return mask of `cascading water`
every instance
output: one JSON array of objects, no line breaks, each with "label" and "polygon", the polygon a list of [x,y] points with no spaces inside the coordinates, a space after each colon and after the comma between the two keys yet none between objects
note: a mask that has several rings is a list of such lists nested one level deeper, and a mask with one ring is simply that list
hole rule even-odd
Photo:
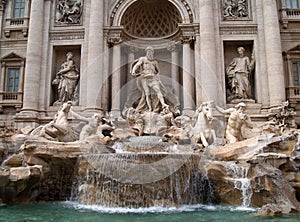
[{"label": "cascading water", "polygon": [[[199,167],[200,155],[188,153],[182,154],[176,153],[158,152],[150,153],[150,147],[155,143],[155,150],[160,149],[165,150],[174,145],[161,141],[156,137],[148,137],[144,138],[145,144],[141,138],[139,146],[137,141],[126,141],[125,147],[130,148],[135,147],[140,153],[122,152],[125,144],[117,143],[119,153],[109,154],[88,154],[81,157],[78,161],[78,173],[77,182],[73,185],[72,199],[86,205],[97,205],[109,207],[130,207],[135,208],[140,207],[163,206],[167,207],[203,203],[207,203],[213,201],[212,193],[212,186],[209,181],[207,176],[200,171]],[[142,150],[148,150],[145,152],[140,152]]]},{"label": "cascading water", "polygon": [[247,178],[249,169],[249,166],[245,164],[241,165],[237,164],[234,162],[230,162],[223,167],[225,167],[228,178],[228,180],[233,180],[234,186],[234,188],[239,190],[241,191],[242,199],[242,206],[247,207],[249,207],[251,203],[251,199],[253,192],[250,182],[250,179]]}]

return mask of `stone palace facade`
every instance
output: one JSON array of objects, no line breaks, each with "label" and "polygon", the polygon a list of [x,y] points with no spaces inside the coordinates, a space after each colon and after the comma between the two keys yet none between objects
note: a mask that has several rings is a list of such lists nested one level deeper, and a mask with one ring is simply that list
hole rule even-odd
[{"label": "stone palace facade", "polygon": [[[300,0],[142,0],[1,0],[0,5],[0,60],[0,118],[4,121],[11,118],[20,126],[41,124],[51,119],[61,103],[68,100],[73,102],[75,110],[82,114],[101,109],[109,112],[116,118],[121,117],[122,111],[136,85],[135,79],[130,73],[132,62],[145,54],[145,47],[152,46],[154,50],[154,56],[160,68],[161,81],[178,96],[181,113],[189,115],[204,101],[214,100],[219,106],[228,107],[242,101],[246,103],[253,120],[265,119],[269,109],[289,100],[290,104],[297,112],[296,123],[300,125]],[[71,69],[66,75],[65,69]]]}]

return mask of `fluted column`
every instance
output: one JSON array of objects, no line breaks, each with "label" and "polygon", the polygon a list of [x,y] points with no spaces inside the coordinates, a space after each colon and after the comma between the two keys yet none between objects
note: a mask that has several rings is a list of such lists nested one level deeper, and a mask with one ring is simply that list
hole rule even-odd
[{"label": "fluted column", "polygon": [[[127,73],[127,83],[129,83],[132,78],[130,71],[131,65],[135,58],[135,53],[137,50],[137,49],[133,47],[129,47],[128,52],[128,57],[127,64],[128,62],[127,67],[128,67],[127,70],[128,70]],[[127,84],[127,96],[131,94],[130,93],[132,90],[132,88],[128,86],[130,86],[130,84]]]},{"label": "fluted column", "polygon": [[171,72],[172,88],[174,91],[175,95],[179,97],[180,96],[179,93],[179,59],[178,46],[174,43],[168,47],[168,50],[171,51]]},{"label": "fluted column", "polygon": [[278,11],[276,1],[272,0],[262,0],[263,7],[264,25],[265,47],[266,59],[267,65],[267,69],[269,85],[269,90],[270,106],[278,105],[278,104],[285,100],[285,89],[283,67],[282,54],[280,34],[278,16]]},{"label": "fluted column", "polygon": [[39,85],[41,69],[42,57],[43,29],[44,7],[44,1],[38,0],[32,0],[31,7],[29,31],[28,37],[26,59],[26,63],[24,85],[23,109],[22,110],[23,113],[28,111],[30,112],[34,112],[38,111],[39,103],[38,105],[39,95]]},{"label": "fluted column", "polygon": [[112,71],[112,101],[111,114],[116,118],[120,116],[120,100],[121,102],[120,95],[121,81],[120,77],[121,59],[121,45],[118,44],[113,46],[113,52]]},{"label": "fluted column", "polygon": [[[109,107],[109,83],[108,83],[110,68],[109,64],[110,52],[109,48],[107,44],[104,44],[104,51],[103,56],[104,54],[103,61],[103,83],[101,87],[101,99],[102,97],[101,105],[103,109],[107,111]],[[107,35],[105,38],[105,42],[107,42]]]},{"label": "fluted column", "polygon": [[5,88],[5,77],[4,73],[5,75],[6,64],[7,63],[3,62],[1,64],[1,72],[2,72],[0,80],[0,92],[4,92]]},{"label": "fluted column", "polygon": [[213,12],[213,7],[214,1],[210,0],[201,0],[200,3],[200,63],[201,87],[202,93],[199,92],[198,88],[196,89],[197,93],[197,98],[202,94],[202,101],[214,100],[218,104],[218,91],[221,92],[221,88],[217,88],[222,85],[218,83],[217,72],[216,67],[217,69],[216,58],[217,58],[216,51],[216,38],[214,22],[215,20]]},{"label": "fluted column", "polygon": [[3,18],[3,14],[5,6],[6,3],[2,2],[0,4],[0,34],[2,37],[2,30]]},{"label": "fluted column", "polygon": [[190,41],[187,41],[183,42],[183,75],[183,102],[183,114],[188,115],[192,115],[192,114],[194,107],[193,95],[194,93],[194,83],[192,74],[191,69],[191,54]]},{"label": "fluted column", "polygon": [[103,82],[103,72],[102,74],[103,66],[102,62],[103,58],[103,39],[104,35],[103,30],[103,7],[104,9],[103,1],[91,1],[90,13],[89,28],[88,54],[87,80],[86,111],[93,110],[97,110],[101,108],[101,89]]}]

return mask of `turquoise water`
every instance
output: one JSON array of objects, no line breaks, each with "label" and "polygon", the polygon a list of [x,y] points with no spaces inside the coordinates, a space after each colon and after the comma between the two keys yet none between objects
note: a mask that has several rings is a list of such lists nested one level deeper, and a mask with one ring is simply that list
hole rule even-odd
[{"label": "turquoise water", "polygon": [[166,208],[158,207],[139,209],[109,208],[94,206],[84,206],[71,202],[58,202],[56,203],[22,204],[23,205],[6,205],[0,207],[0,222],[20,222],[24,221],[29,222],[78,222],[200,222],[204,221],[227,222],[232,222],[236,221],[243,222],[251,221],[262,222],[264,221],[279,222],[283,221],[288,222],[300,222],[300,215],[289,215],[277,217],[255,217],[256,209],[244,208],[225,207],[198,205],[192,206],[185,206],[178,208]]}]

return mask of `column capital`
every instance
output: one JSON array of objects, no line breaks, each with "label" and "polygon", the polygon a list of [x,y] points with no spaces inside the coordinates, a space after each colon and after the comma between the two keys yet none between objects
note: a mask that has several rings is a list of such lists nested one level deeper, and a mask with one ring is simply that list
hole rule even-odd
[{"label": "column capital", "polygon": [[122,43],[123,40],[122,39],[123,27],[110,27],[109,31],[108,29],[107,38],[107,42],[109,46],[113,47],[114,45],[118,45],[118,44]]},{"label": "column capital", "polygon": [[196,40],[196,35],[199,31],[199,25],[195,24],[182,24],[178,26],[181,32],[180,41],[181,39],[182,44],[189,44],[194,41]]}]

